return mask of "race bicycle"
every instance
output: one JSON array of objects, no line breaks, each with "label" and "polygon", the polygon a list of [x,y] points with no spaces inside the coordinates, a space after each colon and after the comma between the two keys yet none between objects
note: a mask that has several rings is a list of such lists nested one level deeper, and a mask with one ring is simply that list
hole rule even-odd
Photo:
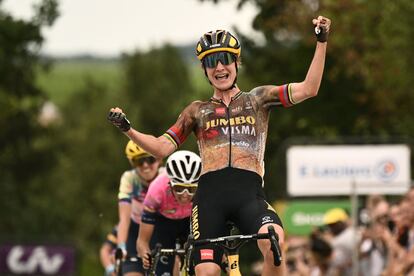
[{"label": "race bicycle", "polygon": [[190,244],[186,243],[182,249],[181,245],[177,240],[175,249],[163,249],[161,244],[156,244],[155,248],[152,250],[150,258],[151,262],[150,268],[147,272],[147,276],[156,276],[156,269],[160,260],[164,256],[178,256],[180,260],[179,275],[182,276],[190,276],[194,274],[190,265],[191,262],[190,259],[191,258],[190,253],[188,246]]},{"label": "race bicycle", "polygon": [[282,260],[282,256],[278,241],[279,239],[277,234],[274,229],[274,227],[270,225],[268,228],[268,233],[262,233],[246,235],[232,235],[209,239],[195,240],[190,234],[184,248],[168,249],[162,249],[159,243],[152,252],[151,256],[152,261],[150,270],[149,271],[149,276],[154,276],[156,267],[161,256],[172,255],[179,256],[181,260],[180,275],[185,276],[193,275],[191,269],[191,256],[193,249],[197,246],[212,244],[219,246],[223,249],[227,259],[227,267],[226,271],[229,276],[241,276],[239,264],[239,251],[242,246],[248,242],[263,239],[269,239],[271,244],[271,249],[273,253],[275,266],[280,266]]}]

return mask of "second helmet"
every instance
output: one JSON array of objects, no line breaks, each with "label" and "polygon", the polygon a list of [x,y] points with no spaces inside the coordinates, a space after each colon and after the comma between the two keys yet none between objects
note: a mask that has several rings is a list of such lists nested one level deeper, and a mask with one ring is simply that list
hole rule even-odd
[{"label": "second helmet", "polygon": [[138,157],[149,156],[151,155],[149,154],[136,144],[131,140],[127,143],[125,150],[126,157],[131,160]]},{"label": "second helmet", "polygon": [[181,150],[176,152],[169,156],[166,162],[166,167],[167,173],[172,183],[184,183],[189,184],[198,182],[200,176],[201,170],[201,158],[196,154],[190,151],[185,150]]}]

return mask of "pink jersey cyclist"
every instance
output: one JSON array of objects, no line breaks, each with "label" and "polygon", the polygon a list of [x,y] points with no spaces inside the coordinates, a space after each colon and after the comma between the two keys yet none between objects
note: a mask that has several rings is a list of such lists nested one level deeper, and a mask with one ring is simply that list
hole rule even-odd
[{"label": "pink jersey cyclist", "polygon": [[[166,163],[166,173],[161,173],[151,184],[144,201],[144,211],[138,237],[138,252],[143,260],[144,267],[148,269],[150,262],[148,255],[150,251],[150,247],[157,243],[162,245],[163,248],[175,248],[175,244],[177,240],[183,245],[189,233],[190,227],[190,219],[192,207],[192,199],[198,185],[198,181],[201,170],[201,160],[198,155],[189,151],[183,150],[176,152],[169,157]],[[173,255],[157,265],[156,275],[169,275],[173,273],[174,263]]]},{"label": "pink jersey cyclist", "polygon": [[144,201],[144,207],[148,209],[158,213],[163,216],[170,219],[181,219],[189,217],[191,214],[192,203],[190,201],[185,203],[179,203],[174,195],[171,187],[169,183],[171,181],[166,173],[162,173],[152,182]]}]

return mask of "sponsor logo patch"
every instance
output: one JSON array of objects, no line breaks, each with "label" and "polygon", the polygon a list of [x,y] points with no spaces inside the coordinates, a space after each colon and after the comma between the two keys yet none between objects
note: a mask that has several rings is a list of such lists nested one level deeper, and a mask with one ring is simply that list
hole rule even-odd
[{"label": "sponsor logo patch", "polygon": [[174,208],[172,209],[170,209],[164,210],[164,213],[171,214],[175,214],[176,213],[176,209]]},{"label": "sponsor logo patch", "polygon": [[219,135],[219,131],[215,129],[210,129],[206,131],[203,134],[204,138],[207,139],[211,139],[217,137]]},{"label": "sponsor logo patch", "polygon": [[265,224],[273,222],[273,219],[269,216],[264,216],[262,219],[262,225]]},{"label": "sponsor logo patch", "polygon": [[198,207],[196,204],[192,209],[192,216],[191,220],[192,228],[192,233],[194,237],[194,239],[198,239],[200,236],[199,228],[198,217]]},{"label": "sponsor logo patch", "polygon": [[224,107],[219,107],[215,109],[215,113],[218,115],[225,115],[226,111]]},{"label": "sponsor logo patch", "polygon": [[200,252],[200,256],[201,260],[213,260],[214,258],[214,251],[211,249],[201,249]]},{"label": "sponsor logo patch", "polygon": [[214,113],[214,111],[209,109],[202,109],[200,112],[202,117],[206,116],[212,113]]},{"label": "sponsor logo patch", "polygon": [[251,116],[238,116],[228,119],[223,118],[215,119],[206,122],[204,131],[205,130],[207,130],[211,128],[215,128],[221,126],[221,127],[230,126],[247,125],[251,125],[251,126],[255,125],[256,121],[255,117]]},{"label": "sponsor logo patch", "polygon": [[231,110],[233,114],[234,113],[239,113],[244,109],[240,106],[238,106],[236,107]]}]

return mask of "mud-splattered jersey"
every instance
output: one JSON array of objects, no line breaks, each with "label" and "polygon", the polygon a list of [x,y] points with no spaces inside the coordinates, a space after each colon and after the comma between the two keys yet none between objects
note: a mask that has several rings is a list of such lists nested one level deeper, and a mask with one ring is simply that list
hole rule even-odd
[{"label": "mud-splattered jersey", "polygon": [[292,100],[290,85],[283,85],[274,89],[264,86],[258,87],[247,93],[241,91],[232,98],[227,107],[221,100],[213,98],[206,102],[196,101],[185,108],[174,125],[163,134],[178,147],[182,144],[192,131],[196,135],[203,166],[202,174],[227,167],[231,167],[253,171],[263,177],[264,173],[264,155],[268,126],[269,114],[271,107],[276,106],[288,107],[296,103]]},{"label": "mud-splattered jersey", "polygon": [[145,198],[143,205],[157,212],[163,216],[170,219],[181,219],[186,218],[191,216],[192,202],[181,204],[176,200],[169,184],[170,179],[168,177],[166,173],[162,173],[152,182]]}]

